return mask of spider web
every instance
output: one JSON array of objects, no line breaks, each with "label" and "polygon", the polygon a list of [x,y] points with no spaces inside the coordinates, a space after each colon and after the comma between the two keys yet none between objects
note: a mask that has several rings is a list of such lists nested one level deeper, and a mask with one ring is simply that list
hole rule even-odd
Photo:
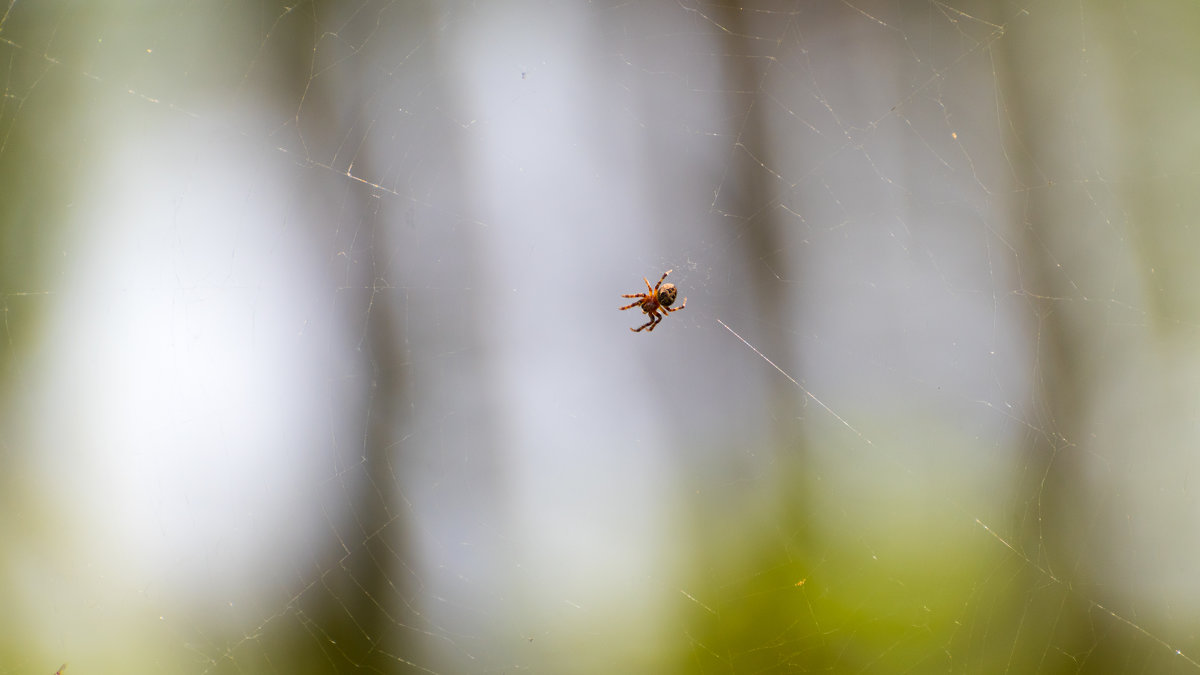
[{"label": "spider web", "polygon": [[[1198,389],[1194,129],[1197,9],[1184,3],[973,2],[653,3],[17,3],[0,13],[0,235],[0,501],[3,505],[0,673],[107,672],[261,673],[348,672],[1200,672],[1200,587],[1196,580]],[[615,309],[667,269],[687,304],[650,333],[629,333],[645,316]]]}]

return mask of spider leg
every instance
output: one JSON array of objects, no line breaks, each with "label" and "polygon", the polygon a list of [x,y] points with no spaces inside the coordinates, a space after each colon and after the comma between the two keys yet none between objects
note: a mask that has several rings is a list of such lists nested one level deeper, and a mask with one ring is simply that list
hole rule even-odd
[{"label": "spider leg", "polygon": [[668,314],[665,310],[668,309],[664,307],[664,308],[661,309],[664,310],[662,315],[659,320],[660,324],[662,321]]},{"label": "spider leg", "polygon": [[671,308],[665,307],[661,308],[668,312],[672,312],[681,310],[685,308],[687,299],[685,297],[682,302],[678,307]]},{"label": "spider leg", "polygon": [[[665,279],[673,270],[669,270],[663,274],[658,281],[651,291],[651,296],[657,297],[657,292],[662,283]],[[648,281],[647,282],[647,287],[650,288]]]},{"label": "spider leg", "polygon": [[643,298],[643,299],[625,306],[619,308],[619,310],[624,310],[638,306],[642,304],[644,300],[644,296],[640,294],[636,295],[623,295],[620,297],[633,298]]},{"label": "spider leg", "polygon": [[647,313],[650,314],[649,321],[636,329],[632,328],[630,330],[634,332],[639,332],[644,329],[649,328],[650,332],[661,318],[654,310]]}]

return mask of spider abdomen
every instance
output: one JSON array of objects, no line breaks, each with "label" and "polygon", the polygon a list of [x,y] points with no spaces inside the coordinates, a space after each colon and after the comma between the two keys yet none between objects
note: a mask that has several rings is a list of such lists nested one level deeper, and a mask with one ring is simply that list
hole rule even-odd
[{"label": "spider abdomen", "polygon": [[664,307],[668,307],[673,304],[676,299],[677,295],[676,287],[672,284],[665,284],[660,289],[658,295],[658,303]]}]

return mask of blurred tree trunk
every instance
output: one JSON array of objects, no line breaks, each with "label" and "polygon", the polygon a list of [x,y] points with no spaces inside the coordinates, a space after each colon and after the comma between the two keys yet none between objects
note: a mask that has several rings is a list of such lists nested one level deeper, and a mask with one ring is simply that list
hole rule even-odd
[{"label": "blurred tree trunk", "polygon": [[[388,45],[404,55],[404,68],[393,76],[400,84],[420,83],[420,96],[403,86],[393,94],[406,99],[402,125],[394,126],[396,110],[385,105],[372,78],[328,77],[311,84],[305,99],[320,101],[308,114],[317,133],[345,129],[321,120],[344,119],[351,104],[359,139],[324,138],[325,147],[359,147],[352,156],[336,155],[346,165],[333,167],[365,178],[365,184],[350,183],[344,209],[337,214],[337,250],[347,252],[348,290],[356,308],[347,315],[362,319],[363,429],[362,445],[364,462],[356,471],[359,482],[346,488],[353,518],[338,525],[336,559],[326,561],[315,598],[316,623],[350,663],[370,672],[461,672],[476,666],[465,643],[446,650],[442,625],[470,626],[478,617],[455,609],[478,603],[477,589],[464,578],[488,587],[498,553],[489,547],[492,524],[481,524],[481,512],[500,519],[505,467],[495,445],[495,394],[478,294],[458,294],[455,289],[483,287],[476,229],[462,226],[462,213],[473,206],[464,191],[460,129],[441,122],[457,104],[454,77],[429,77],[453,57],[442,53],[436,11],[420,3],[404,5],[394,21],[382,27],[369,15],[331,3],[328,12],[349,12],[326,23],[341,26],[340,40]],[[428,560],[415,543],[417,527],[447,540],[475,542],[468,551],[457,551],[448,559]],[[423,171],[385,185],[371,184],[395,171],[394,157],[405,157]],[[493,627],[479,626],[478,634],[487,636]],[[427,514],[420,524],[413,521],[415,512]],[[375,67],[368,59],[356,67]]]},{"label": "blurred tree trunk", "polygon": [[[249,670],[279,670],[289,672],[397,672],[397,663],[420,662],[433,657],[421,651],[424,622],[413,598],[419,585],[412,578],[410,526],[397,479],[403,460],[397,456],[398,433],[412,422],[405,363],[409,360],[402,301],[386,282],[400,277],[386,245],[392,212],[381,207],[377,188],[366,184],[344,183],[331,195],[329,177],[320,171],[295,174],[308,183],[296,192],[306,213],[329,213],[306,222],[329,223],[332,231],[304,233],[345,254],[330,261],[336,268],[333,277],[343,277],[345,306],[329,308],[353,324],[347,332],[363,334],[358,351],[345,357],[348,374],[361,386],[354,401],[330,401],[331,405],[356,406],[361,435],[335,439],[343,455],[361,455],[361,464],[344,468],[332,494],[313,497],[330,500],[323,549],[316,554],[313,567],[300,570],[298,594],[289,605],[286,616],[266,622],[261,640],[271,645],[238,654],[238,672],[261,657],[271,660]],[[342,77],[326,76],[310,82],[312,54],[324,36],[318,26],[339,25],[349,34],[354,28],[336,3],[318,3],[310,8],[314,20],[279,22],[292,33],[280,36],[278,27],[272,39],[291,47],[278,50],[280,62],[273,66],[288,75],[277,83],[281,107],[303,105],[296,119],[294,150],[317,162],[336,161],[333,169],[368,176],[385,175],[374,167],[370,153],[347,155],[332,151],[343,143],[347,117],[358,119],[348,128],[363,136],[372,128],[372,110],[361,105],[371,94],[352,90],[364,81],[351,73]],[[415,9],[409,11],[419,20],[424,16]],[[352,60],[349,67],[366,67]]]},{"label": "blurred tree trunk", "polygon": [[[1007,629],[996,625],[994,612],[988,611],[997,630],[991,647],[1025,660],[1010,663],[1010,670],[1026,672],[1054,670],[1044,657],[1047,648],[1065,655],[1090,653],[1089,662],[1101,663],[1133,646],[1129,630],[1106,631],[1115,619],[1107,613],[1094,611],[1099,598],[1089,591],[1099,582],[1089,575],[1089,556],[1103,545],[1104,533],[1089,505],[1089,418],[1117,360],[1129,355],[1104,348],[1109,329],[1106,303],[1096,300],[1111,292],[1119,267],[1110,260],[1126,247],[1120,233],[1103,223],[1082,185],[1106,169],[1102,151],[1097,164],[1081,163],[1080,146],[1066,139],[1084,138],[1086,143],[1099,143],[1127,122],[1079,109],[1080,101],[1091,99],[1081,55],[1104,57],[1103,51],[1121,44],[1095,32],[1095,20],[1106,12],[1061,3],[1045,6],[1040,22],[1023,22],[997,43],[1002,108],[1011,124],[1008,155],[1016,183],[1010,208],[1021,267],[1020,290],[1029,306],[1027,332],[1034,349],[1034,386],[1025,418],[1029,428],[1020,464],[1011,541],[1023,559],[1011,590],[995,610],[1005,615]],[[1096,634],[1106,635],[1098,646]]]},{"label": "blurred tree trunk", "polygon": [[[765,53],[748,53],[746,36],[764,31],[764,26],[746,24],[754,18],[734,5],[713,7],[713,19],[724,29],[718,33],[723,42],[721,52],[726,54],[725,90],[744,93],[718,97],[728,108],[724,117],[733,125],[726,131],[734,140],[728,162],[729,170],[713,203],[729,229],[736,233],[732,250],[740,260],[740,273],[745,276],[746,295],[760,325],[775,327],[789,323],[786,317],[795,310],[794,300],[785,293],[794,272],[799,252],[787,250],[777,217],[781,185],[779,177],[763,168],[776,164],[771,139],[781,131],[772,127],[763,102],[762,84],[775,60],[767,58],[780,48],[776,42],[764,42]],[[793,384],[773,374],[767,381],[770,419],[774,422],[765,438],[757,439],[788,460],[803,461],[796,442],[799,437],[797,414],[804,406],[803,393]],[[754,345],[788,373],[795,372],[795,345],[783,339],[789,333],[778,330],[763,330],[754,337]],[[786,494],[789,486],[781,486]]]}]

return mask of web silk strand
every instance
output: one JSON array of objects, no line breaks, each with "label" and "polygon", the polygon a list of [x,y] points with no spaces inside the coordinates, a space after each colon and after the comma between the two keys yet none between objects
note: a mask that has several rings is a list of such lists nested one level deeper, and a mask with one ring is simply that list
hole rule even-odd
[{"label": "web silk strand", "polygon": [[869,445],[873,445],[872,441],[831,408],[803,386],[794,378],[721,320],[715,319],[718,323],[790,381],[794,385],[842,424]]}]

